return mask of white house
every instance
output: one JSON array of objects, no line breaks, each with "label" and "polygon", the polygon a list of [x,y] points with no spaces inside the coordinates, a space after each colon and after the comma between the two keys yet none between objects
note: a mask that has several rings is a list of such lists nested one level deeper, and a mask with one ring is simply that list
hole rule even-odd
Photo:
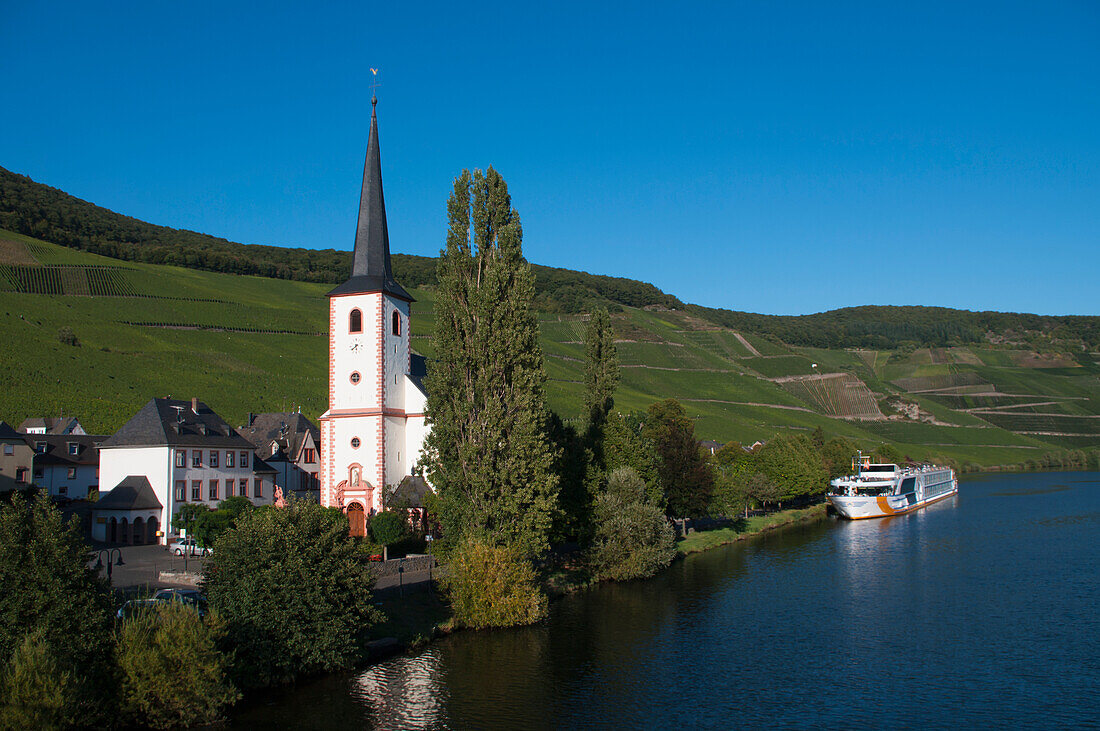
[{"label": "white house", "polygon": [[99,462],[97,442],[104,441],[106,437],[69,432],[61,435],[44,433],[28,433],[25,440],[34,451],[33,466],[33,482],[54,497],[86,499],[90,490],[99,488]]},{"label": "white house", "polygon": [[[175,534],[170,520],[184,503],[195,502],[215,508],[221,500],[234,496],[245,496],[254,504],[271,504],[274,498],[274,471],[256,455],[253,445],[242,437],[206,405],[197,400],[152,399],[115,434],[100,444],[100,501],[93,511],[92,538],[99,541],[131,543],[168,542]],[[126,506],[132,503],[109,498],[114,489],[126,486],[126,496],[145,506],[149,503],[140,478],[145,480],[160,508],[142,507],[157,513],[151,517]],[[134,522],[141,517],[140,529]],[[156,529],[162,531],[162,536],[155,536]]]},{"label": "white house", "polygon": [[422,385],[423,359],[410,351],[411,296],[393,278],[382,184],[376,113],[372,110],[351,277],[329,293],[329,409],[320,417],[321,439],[320,493],[322,505],[339,507],[347,512],[353,534],[362,535],[366,516],[382,508],[383,486],[396,487],[412,471],[420,455],[427,430],[425,419],[426,395]]}]

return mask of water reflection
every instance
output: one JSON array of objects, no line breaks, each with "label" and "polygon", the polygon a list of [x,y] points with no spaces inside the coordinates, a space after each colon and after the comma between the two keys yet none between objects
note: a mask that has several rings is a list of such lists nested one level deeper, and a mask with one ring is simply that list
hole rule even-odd
[{"label": "water reflection", "polygon": [[443,712],[448,691],[438,652],[428,649],[416,655],[400,657],[392,661],[374,666],[353,679],[352,697],[367,706],[376,729],[423,729],[441,725],[444,720]]}]

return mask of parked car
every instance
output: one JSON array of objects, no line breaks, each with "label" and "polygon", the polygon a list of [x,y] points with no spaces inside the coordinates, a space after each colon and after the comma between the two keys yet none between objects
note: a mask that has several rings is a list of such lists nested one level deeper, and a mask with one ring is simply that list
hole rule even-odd
[{"label": "parked car", "polygon": [[117,618],[124,619],[133,616],[136,612],[153,609],[157,604],[175,601],[195,607],[200,616],[204,616],[206,611],[206,599],[200,591],[192,589],[167,588],[158,590],[151,598],[130,600],[124,603],[117,612]]},{"label": "parked car", "polygon": [[169,545],[169,551],[178,556],[186,555],[195,555],[206,556],[212,554],[213,550],[210,548],[205,548],[199,545],[193,537],[187,537],[172,541]]},{"label": "parked car", "polygon": [[120,619],[125,619],[133,616],[137,612],[151,609],[158,603],[153,598],[126,601],[117,611],[116,616]]}]

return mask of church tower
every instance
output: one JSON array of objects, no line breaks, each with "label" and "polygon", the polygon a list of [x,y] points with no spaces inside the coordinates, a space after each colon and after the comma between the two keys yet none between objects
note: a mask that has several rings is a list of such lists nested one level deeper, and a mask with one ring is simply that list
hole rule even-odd
[{"label": "church tower", "polygon": [[362,534],[366,517],[383,508],[383,486],[397,486],[417,462],[426,431],[424,413],[426,398],[413,362],[422,367],[422,358],[412,355],[410,340],[411,295],[393,279],[382,183],[376,109],[377,98],[372,98],[372,112],[350,279],[329,292],[329,408],[321,418],[321,505],[341,507],[348,514],[353,534]]}]

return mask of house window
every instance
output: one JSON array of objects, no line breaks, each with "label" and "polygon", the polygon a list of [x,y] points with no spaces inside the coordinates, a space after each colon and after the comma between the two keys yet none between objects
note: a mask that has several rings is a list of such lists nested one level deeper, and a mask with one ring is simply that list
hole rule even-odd
[{"label": "house window", "polygon": [[3,452],[5,456],[12,456],[14,453],[14,445],[10,444],[4,444],[3,448]]},{"label": "house window", "polygon": [[191,497],[192,501],[201,501],[201,493],[202,481],[196,480],[191,483],[192,488],[191,493]]},{"label": "house window", "polygon": [[16,469],[16,482],[21,483],[25,483],[26,481],[27,469],[22,467]]},{"label": "house window", "polygon": [[254,498],[263,498],[262,482],[262,478],[254,478],[253,481]]},{"label": "house window", "polygon": [[356,308],[351,311],[349,315],[349,333],[358,333],[362,332],[362,314],[360,310]]},{"label": "house window", "polygon": [[58,491],[59,495],[67,495],[67,486],[63,484],[59,486]]},{"label": "house window", "polygon": [[235,465],[235,453],[232,451],[226,451],[225,468],[233,468]]},{"label": "house window", "polygon": [[44,479],[44,468],[40,467],[34,467],[33,474],[35,479]]},{"label": "house window", "polygon": [[399,312],[395,310],[392,314],[391,321],[391,326],[392,334],[396,336],[400,335],[401,329],[400,317]]},{"label": "house window", "polygon": [[353,437],[351,441],[351,447],[358,449],[361,443],[358,437]]},{"label": "house window", "polygon": [[248,468],[249,464],[249,453],[246,451],[242,451],[240,454],[240,468]]},{"label": "house window", "polygon": [[308,464],[316,464],[316,453],[315,449],[308,448],[304,450],[304,462]]},{"label": "house window", "polygon": [[47,450],[47,443],[40,441],[35,443],[35,451],[39,453],[45,453]]},{"label": "house window", "polygon": [[219,452],[211,450],[209,454],[209,466],[216,469],[219,465]]},{"label": "house window", "polygon": [[202,454],[201,450],[192,450],[192,467],[202,467]]},{"label": "house window", "polygon": [[358,384],[361,379],[360,373],[356,371],[350,375],[350,380],[352,384]]},{"label": "house window", "polygon": [[215,501],[219,499],[218,495],[219,489],[219,480],[210,480],[209,483],[209,488],[208,499],[211,501]]},{"label": "house window", "polygon": [[175,500],[178,502],[186,502],[186,482],[182,480],[175,481]]},{"label": "house window", "polygon": [[302,472],[299,476],[299,490],[305,491],[309,489],[309,473]]},{"label": "house window", "polygon": [[186,467],[186,450],[175,450],[175,468],[182,468]]},{"label": "house window", "polygon": [[67,471],[67,479],[72,480],[76,478],[76,468],[70,467]]},{"label": "house window", "polygon": [[71,441],[68,445],[69,454],[72,456],[78,455],[79,449],[79,444]]},{"label": "house window", "polygon": [[239,495],[242,497],[247,497],[248,479],[240,479],[238,485]]}]

